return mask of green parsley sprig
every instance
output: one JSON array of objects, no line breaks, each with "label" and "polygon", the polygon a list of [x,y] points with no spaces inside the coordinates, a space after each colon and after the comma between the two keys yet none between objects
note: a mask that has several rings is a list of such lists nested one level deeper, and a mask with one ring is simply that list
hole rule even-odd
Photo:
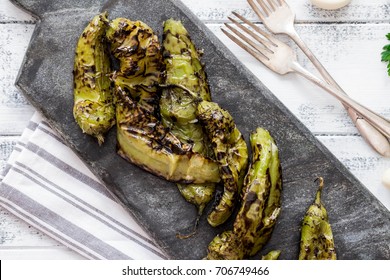
[{"label": "green parsley sprig", "polygon": [[[390,76],[390,44],[388,44],[383,47],[383,51],[384,50],[381,54],[381,61],[386,62],[388,63],[387,67],[388,71],[388,75]],[[389,41],[390,39],[390,34],[389,32],[386,36]]]}]

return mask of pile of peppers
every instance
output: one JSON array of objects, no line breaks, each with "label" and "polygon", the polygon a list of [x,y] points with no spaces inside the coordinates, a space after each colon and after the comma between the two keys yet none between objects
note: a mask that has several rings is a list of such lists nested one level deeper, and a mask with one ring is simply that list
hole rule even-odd
[{"label": "pile of peppers", "polygon": [[[73,112],[75,120],[83,132],[96,138],[99,144],[103,144],[105,135],[115,124],[117,128],[118,154],[130,162],[153,174],[175,183],[183,197],[198,208],[198,218],[193,232],[186,235],[178,234],[179,238],[189,238],[196,233],[196,225],[206,206],[212,199],[218,184],[223,190],[222,196],[207,216],[208,223],[214,227],[224,224],[231,216],[235,208],[239,207],[232,229],[219,234],[210,242],[205,259],[244,259],[256,255],[270,238],[281,209],[282,176],[278,148],[269,131],[258,127],[250,136],[251,160],[246,143],[231,115],[212,100],[206,73],[200,59],[201,54],[196,48],[182,22],[172,19],[164,21],[162,45],[153,30],[143,22],[120,18],[109,21],[106,11],[94,17],[83,31],[76,47],[74,66],[74,101]],[[319,190],[315,202],[309,209],[303,221],[300,259],[336,258],[332,234],[325,209],[320,201]],[[281,252],[277,250],[268,253],[262,259],[277,259]],[[315,236],[321,236],[321,245]]]}]

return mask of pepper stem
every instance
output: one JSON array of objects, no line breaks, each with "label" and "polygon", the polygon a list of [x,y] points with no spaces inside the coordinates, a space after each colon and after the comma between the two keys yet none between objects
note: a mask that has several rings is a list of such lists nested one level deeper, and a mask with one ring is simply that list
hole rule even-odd
[{"label": "pepper stem", "polygon": [[323,178],[322,177],[318,177],[316,180],[316,181],[319,180],[319,188],[316,195],[315,202],[317,204],[321,204],[321,193],[323,188],[324,182]]}]

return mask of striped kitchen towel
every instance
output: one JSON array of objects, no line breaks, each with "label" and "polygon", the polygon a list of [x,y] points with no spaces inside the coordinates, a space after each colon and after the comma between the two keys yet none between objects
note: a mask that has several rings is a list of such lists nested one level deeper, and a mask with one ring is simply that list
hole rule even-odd
[{"label": "striped kitchen towel", "polygon": [[107,189],[89,170],[54,131],[48,125],[39,113],[35,113],[14,149],[10,157],[4,173],[0,179],[0,205],[23,220],[87,258],[92,259],[166,259],[164,255],[153,243],[147,235]]}]

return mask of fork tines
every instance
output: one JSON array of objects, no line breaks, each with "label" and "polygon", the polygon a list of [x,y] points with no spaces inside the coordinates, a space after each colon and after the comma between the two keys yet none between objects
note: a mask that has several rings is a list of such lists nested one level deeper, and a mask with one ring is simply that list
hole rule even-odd
[{"label": "fork tines", "polygon": [[260,28],[242,16],[235,12],[231,13],[247,25],[252,28],[252,30],[247,27],[231,17],[227,17],[232,23],[225,23],[225,26],[232,32],[229,32],[222,28],[221,29],[226,36],[227,36],[234,42],[253,56],[259,60],[263,62],[265,59],[269,59],[267,55],[274,53],[269,49],[275,44],[270,36]]},{"label": "fork tines", "polygon": [[[279,5],[280,6],[286,4],[284,0],[247,0],[247,1],[252,8],[256,13],[262,19],[263,16],[268,17],[272,11],[275,11]],[[259,4],[255,4],[256,1]]]}]

